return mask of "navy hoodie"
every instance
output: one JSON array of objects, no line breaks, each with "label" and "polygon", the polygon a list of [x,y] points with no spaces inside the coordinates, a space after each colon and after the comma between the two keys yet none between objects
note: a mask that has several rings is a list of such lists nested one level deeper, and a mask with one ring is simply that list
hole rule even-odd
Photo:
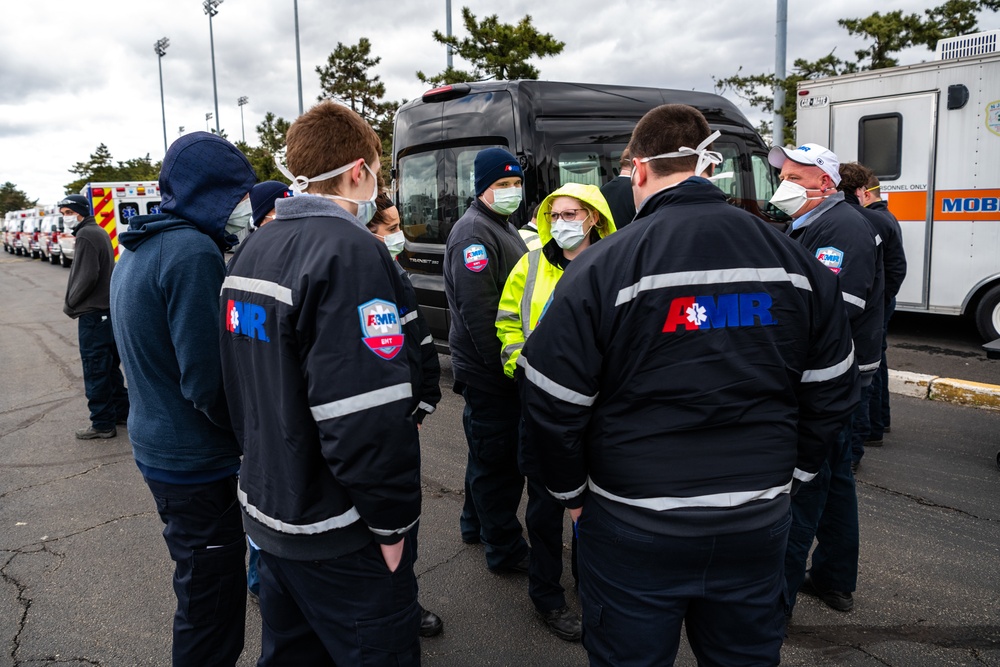
[{"label": "navy hoodie", "polygon": [[134,456],[144,475],[157,481],[189,483],[209,481],[232,474],[239,466],[240,449],[232,430],[223,388],[219,348],[219,295],[225,275],[223,250],[232,240],[224,230],[228,217],[257,179],[246,157],[228,141],[209,133],[197,132],[180,137],[167,151],[160,174],[161,214],[133,217],[127,230],[119,236],[122,252],[111,282],[111,305],[113,328],[128,382],[131,407],[128,424]]}]

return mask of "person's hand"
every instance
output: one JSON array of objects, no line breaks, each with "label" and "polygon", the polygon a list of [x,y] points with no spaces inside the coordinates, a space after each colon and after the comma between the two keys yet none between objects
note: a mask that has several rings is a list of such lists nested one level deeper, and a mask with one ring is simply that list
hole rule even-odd
[{"label": "person's hand", "polygon": [[582,507],[577,508],[569,510],[572,522],[577,523],[582,513]]},{"label": "person's hand", "polygon": [[395,572],[399,565],[402,557],[405,538],[392,545],[379,544],[382,556],[390,572]]}]

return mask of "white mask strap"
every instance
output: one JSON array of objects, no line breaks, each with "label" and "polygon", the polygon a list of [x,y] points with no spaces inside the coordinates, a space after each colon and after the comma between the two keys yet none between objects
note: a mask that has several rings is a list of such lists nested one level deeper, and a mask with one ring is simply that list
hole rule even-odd
[{"label": "white mask strap", "polygon": [[309,183],[327,180],[335,177],[352,169],[357,161],[353,161],[347,165],[331,171],[309,178],[302,176],[294,176],[285,166],[280,163],[276,156],[275,161],[275,165],[282,174],[291,181],[291,189],[297,194],[303,193],[307,190]]},{"label": "white mask strap", "polygon": [[723,157],[720,152],[707,150],[707,146],[721,136],[721,131],[717,130],[704,140],[694,149],[684,146],[680,147],[678,151],[642,158],[638,161],[645,163],[655,159],[674,158],[697,156],[698,159],[695,170],[695,175],[700,177],[707,168],[709,164],[716,165],[723,163]]}]

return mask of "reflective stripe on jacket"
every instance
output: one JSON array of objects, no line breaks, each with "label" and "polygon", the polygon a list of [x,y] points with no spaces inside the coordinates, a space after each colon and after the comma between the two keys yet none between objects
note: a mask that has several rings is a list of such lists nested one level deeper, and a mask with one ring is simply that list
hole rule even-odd
[{"label": "reflective stripe on jacket", "polygon": [[509,275],[501,296],[496,322],[497,329],[501,344],[501,358],[506,376],[513,378],[518,357],[526,339],[535,328],[563,272],[561,268],[548,261],[540,248],[530,252],[521,258]]}]

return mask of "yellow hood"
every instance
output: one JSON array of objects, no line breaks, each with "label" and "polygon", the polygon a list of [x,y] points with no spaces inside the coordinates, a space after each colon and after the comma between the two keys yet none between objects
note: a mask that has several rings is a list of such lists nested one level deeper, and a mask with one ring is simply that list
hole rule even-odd
[{"label": "yellow hood", "polygon": [[561,196],[573,197],[595,208],[601,216],[601,220],[597,225],[599,236],[603,238],[616,231],[612,214],[606,200],[597,186],[574,183],[569,183],[559,188],[544,199],[539,209],[536,222],[538,227],[539,239],[543,246],[551,240],[551,221],[549,216],[554,199]]}]

